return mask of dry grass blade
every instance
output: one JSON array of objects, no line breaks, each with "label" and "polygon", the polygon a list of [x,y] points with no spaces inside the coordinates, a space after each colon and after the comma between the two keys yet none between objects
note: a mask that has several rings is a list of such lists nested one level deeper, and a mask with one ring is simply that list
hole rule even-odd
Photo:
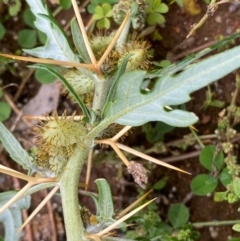
[{"label": "dry grass blade", "polygon": [[57,191],[59,188],[59,186],[55,186],[44,199],[37,207],[28,218],[18,230],[18,232],[22,230],[31,220],[41,209],[51,198]]},{"label": "dry grass blade", "polygon": [[152,189],[146,193],[141,197],[139,198],[134,202],[122,211],[117,215],[117,219],[119,219],[129,212],[129,211],[133,209],[133,207],[137,205],[138,204],[150,194],[153,190]]},{"label": "dry grass blade", "polygon": [[16,60],[19,60],[29,62],[39,63],[48,64],[64,66],[78,67],[87,68],[85,69],[90,69],[94,70],[95,68],[95,66],[91,64],[86,64],[74,62],[63,61],[59,61],[47,59],[38,58],[30,57],[19,56],[15,55],[7,54],[0,53],[0,56]]},{"label": "dry grass blade", "polygon": [[185,171],[169,164],[157,159],[147,155],[141,152],[135,150],[122,144],[118,143],[115,144],[121,149],[135,155],[147,160],[151,162],[155,163],[159,165],[164,166],[171,169],[176,170],[180,172],[186,173],[191,175],[191,173]]},{"label": "dry grass blade", "polygon": [[4,206],[0,208],[0,214],[5,210],[8,208],[14,203],[21,198],[28,189],[34,185],[35,184],[30,182],[26,184],[16,195],[7,202]]},{"label": "dry grass blade", "polygon": [[151,200],[137,208],[121,218],[105,229],[100,232],[94,235],[96,235],[100,237],[106,234],[117,227],[118,226],[126,220],[145,207],[155,200],[157,199],[155,198]]}]

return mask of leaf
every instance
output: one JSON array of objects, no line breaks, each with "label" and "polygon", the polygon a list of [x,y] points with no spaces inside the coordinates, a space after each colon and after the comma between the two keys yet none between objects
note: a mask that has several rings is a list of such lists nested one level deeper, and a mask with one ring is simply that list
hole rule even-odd
[{"label": "leaf", "polygon": [[23,50],[29,54],[41,58],[48,58],[63,61],[78,62],[78,58],[71,49],[65,34],[61,29],[61,28],[58,24],[54,19],[50,17],[50,13],[48,11],[47,7],[44,5],[42,0],[26,0],[36,18],[35,25],[37,29],[41,31],[47,35],[47,40],[45,46],[35,48],[30,50]]},{"label": "leaf", "polygon": [[37,31],[35,30],[23,29],[18,32],[18,42],[21,47],[26,48],[32,48],[36,45],[37,41]]},{"label": "leaf", "polygon": [[30,27],[35,29],[34,21],[36,20],[35,16],[34,15],[30,9],[26,9],[23,14],[23,19],[25,24]]},{"label": "leaf", "polygon": [[169,178],[170,177],[165,176],[162,178],[157,182],[153,185],[152,189],[156,190],[160,191],[159,190],[163,189],[166,185]]},{"label": "leaf", "polygon": [[240,232],[240,223],[238,223],[236,224],[231,228],[235,231]]},{"label": "leaf", "polygon": [[56,79],[56,77],[51,74],[47,71],[42,69],[37,69],[35,72],[35,77],[40,83],[44,84],[48,84],[54,82]]},{"label": "leaf", "polygon": [[220,174],[219,177],[220,182],[226,187],[227,185],[231,183],[232,179],[232,177],[229,173],[229,172],[228,168],[224,168]]},{"label": "leaf", "polygon": [[72,87],[63,76],[59,73],[52,67],[46,65],[36,64],[35,65],[27,66],[30,68],[42,69],[47,71],[53,75],[61,81],[63,85],[67,88],[68,91],[73,97],[77,102],[81,108],[85,116],[86,116],[89,122],[91,119],[91,114],[89,110],[76,93],[74,89]]},{"label": "leaf", "polygon": [[216,178],[210,175],[204,174],[199,174],[192,180],[190,186],[193,193],[197,195],[202,196],[206,195],[214,191],[217,185],[218,181]]},{"label": "leaf", "polygon": [[207,170],[212,171],[214,170],[214,166],[216,166],[219,172],[224,162],[224,156],[222,151],[216,152],[216,146],[211,145],[207,145],[209,146],[204,147],[201,152],[200,155],[200,163],[203,164],[201,165],[207,169]]},{"label": "leaf", "polygon": [[240,178],[239,177],[235,177],[233,180],[232,185],[233,191],[235,195],[239,198],[240,198]]},{"label": "leaf", "polygon": [[219,202],[226,201],[227,195],[228,192],[226,191],[224,192],[215,192],[214,195],[214,200],[215,202]]},{"label": "leaf", "polygon": [[240,32],[238,33],[236,33],[220,41],[201,51],[196,54],[195,54],[188,56],[176,64],[172,64],[168,66],[163,69],[161,69],[155,73],[148,73],[147,76],[149,78],[164,77],[162,76],[168,75],[172,75],[182,70],[186,67],[188,66],[195,61],[216,49],[220,48],[226,44],[234,40],[235,39],[240,37]]},{"label": "leaf", "polygon": [[4,37],[5,36],[6,30],[2,23],[0,23],[0,39],[1,41]]},{"label": "leaf", "polygon": [[110,187],[106,180],[102,178],[95,180],[95,182],[97,185],[99,194],[98,203],[99,208],[98,211],[100,217],[98,218],[104,223],[109,221],[113,219],[114,214],[114,210],[112,198],[112,195]]},{"label": "leaf", "polygon": [[156,83],[152,91],[145,93],[141,93],[141,86],[146,74],[144,71],[138,70],[125,73],[120,79],[116,87],[116,94],[107,107],[104,116],[110,122],[115,122],[123,125],[138,126],[151,121],[162,121],[170,125],[182,127],[191,125],[199,119],[192,113],[180,110],[165,111],[164,106],[173,106],[182,104],[190,100],[189,94],[201,88],[226,75],[236,69],[240,66],[240,47],[236,47],[232,49],[216,55],[191,66],[179,74],[174,76],[165,76],[157,79]]},{"label": "leaf", "polygon": [[[31,196],[29,195],[17,201],[10,207],[4,211],[0,214],[0,222],[4,223],[5,235],[4,240],[7,241],[17,241],[20,239],[21,233],[17,232],[19,227],[22,225],[21,210],[22,209],[28,209],[30,206],[30,200]],[[10,192],[5,192],[0,194],[0,207],[1,207],[14,196],[15,196],[17,192],[15,191],[8,191]]]},{"label": "leaf", "polygon": [[1,100],[0,105],[0,121],[4,121],[8,119],[10,117],[11,113],[11,109],[10,105],[6,102],[2,102]]},{"label": "leaf", "polygon": [[174,228],[178,228],[181,227],[188,222],[189,216],[189,211],[187,207],[183,204],[181,203],[178,203],[171,205],[168,211],[168,218],[170,222]]},{"label": "leaf", "polygon": [[3,145],[9,154],[12,159],[19,164],[25,169],[27,170],[31,169],[33,165],[32,164],[31,160],[28,154],[22,147],[20,144],[6,127],[0,122],[0,139]]},{"label": "leaf", "polygon": [[84,42],[82,34],[77,22],[76,18],[73,18],[71,22],[71,30],[74,43],[75,46],[81,58],[83,59],[84,63],[91,63],[90,57],[89,57],[87,49]]},{"label": "leaf", "polygon": [[60,5],[61,5],[63,9],[69,9],[72,5],[72,4],[71,0],[60,0]]}]

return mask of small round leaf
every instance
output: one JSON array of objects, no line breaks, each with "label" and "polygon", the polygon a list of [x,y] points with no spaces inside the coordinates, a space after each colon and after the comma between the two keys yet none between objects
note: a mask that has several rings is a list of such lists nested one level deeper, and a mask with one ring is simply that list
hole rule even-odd
[{"label": "small round leaf", "polygon": [[20,31],[19,30],[18,37],[18,42],[21,47],[26,48],[32,48],[36,45],[37,39],[37,31],[35,30],[24,29]]},{"label": "small round leaf", "polygon": [[187,207],[183,204],[181,203],[177,203],[172,205],[171,205],[168,211],[168,218],[173,227],[176,228],[181,227],[188,222],[189,216],[189,211]]},{"label": "small round leaf", "polygon": [[216,166],[218,170],[220,170],[222,166],[224,161],[224,157],[222,151],[218,151],[220,152],[216,153],[216,147],[213,145],[209,145],[202,149],[202,150],[200,154],[200,162],[207,170],[212,171],[213,171],[213,167]]},{"label": "small round leaf", "polygon": [[229,173],[229,172],[228,168],[224,168],[222,172],[220,173],[219,178],[219,179],[221,182],[225,187],[229,184],[231,183],[232,179],[232,177]]},{"label": "small round leaf", "polygon": [[197,195],[202,196],[207,195],[207,194],[212,192],[216,188],[218,181],[216,178],[210,175],[204,174],[199,174],[192,180],[190,186],[193,193]]},{"label": "small round leaf", "polygon": [[11,112],[11,108],[7,102],[0,102],[0,121],[4,121],[8,119],[10,116]]},{"label": "small round leaf", "polygon": [[71,0],[60,0],[60,5],[61,5],[63,9],[69,9],[70,8],[72,4]]},{"label": "small round leaf", "polygon": [[32,28],[35,28],[34,22],[36,19],[34,15],[30,9],[26,9],[23,14],[23,17],[24,23],[28,26]]},{"label": "small round leaf", "polygon": [[53,81],[57,78],[56,77],[47,71],[43,69],[36,69],[35,73],[35,77],[40,83],[45,84],[49,84],[53,82],[55,82]]}]

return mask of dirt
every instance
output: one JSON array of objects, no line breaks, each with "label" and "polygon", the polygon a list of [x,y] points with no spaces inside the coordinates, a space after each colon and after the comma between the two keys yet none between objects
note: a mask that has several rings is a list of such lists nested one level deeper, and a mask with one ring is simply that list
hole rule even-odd
[{"label": "dirt", "polygon": [[[197,1],[202,11],[198,15],[192,16],[175,4],[171,4],[169,13],[165,15],[166,23],[158,28],[163,38],[161,42],[152,42],[155,49],[154,56],[156,60],[168,59],[174,62],[183,58],[189,54],[201,50],[222,38],[230,35],[240,28],[240,4],[222,4],[213,16],[192,36],[186,40],[191,25],[198,22],[206,11],[206,4],[202,1]],[[200,222],[231,220],[238,220],[240,216],[238,212],[239,203],[232,205],[225,203],[217,203],[213,201],[213,195],[198,197],[191,194],[190,183],[193,177],[206,171],[199,165],[198,156],[184,160],[170,163],[192,174],[188,175],[157,166],[153,166],[149,175],[149,187],[165,176],[169,177],[166,187],[160,192],[151,193],[151,197],[159,196],[158,207],[159,214],[163,221],[167,221],[167,210],[172,203],[184,202],[191,212],[189,221],[193,223]],[[96,153],[100,150],[106,154],[105,161],[99,162],[100,157],[96,154],[96,160],[91,172],[90,191],[96,192],[95,178],[104,178],[108,180],[111,186],[116,210],[121,210],[135,200],[139,190],[136,186],[131,176],[127,173],[126,169],[116,156],[111,153],[109,149],[98,149]],[[44,207],[30,224],[30,232],[24,230],[21,240],[26,241],[55,240],[62,241],[66,240],[64,228],[60,196],[54,196],[50,205]],[[205,89],[195,92],[187,107],[199,116],[199,121],[195,127],[199,130],[199,135],[214,133],[217,126],[218,115],[220,108],[210,107],[205,111],[201,110],[205,100]],[[231,225],[216,227],[212,226],[198,229],[201,235],[199,241],[226,241],[230,237],[240,237],[240,235],[232,230]],[[20,20],[16,22],[9,18],[5,25],[8,30],[6,36],[0,43],[0,52],[14,52],[19,48],[16,39],[16,34],[24,25]],[[234,88],[234,75],[232,74],[211,85],[212,90],[216,94],[215,98],[225,102],[225,106],[230,103],[232,92]],[[2,86],[11,83],[21,84],[22,77],[27,73],[24,62],[15,64],[16,74],[12,75],[8,70],[1,74]],[[146,139],[140,128],[135,128],[124,142],[131,146],[149,149],[154,145],[146,141]],[[31,98],[36,95],[40,84],[32,78],[26,85],[21,95],[15,104],[20,108]],[[180,155],[200,150],[197,144],[189,146],[186,150],[170,146],[167,153],[161,154],[152,154],[157,158],[162,159],[171,157],[176,154]],[[23,187],[24,183],[0,173],[0,192]],[[29,148],[33,143],[34,139],[31,129],[26,131],[14,133],[25,147]],[[186,127],[167,134],[164,139],[166,143],[181,139],[190,132]],[[33,195],[30,209],[28,211],[28,216],[46,195],[46,191],[41,191]],[[4,150],[1,154],[0,163],[16,170],[20,170],[19,166],[12,162]],[[94,214],[94,205],[90,198],[79,191],[79,196],[82,205],[87,205]],[[63,11],[57,18],[60,22],[63,18],[68,21],[73,15],[73,11]],[[69,100],[64,97],[60,101],[60,109],[71,108],[75,107],[69,104]],[[14,96],[16,92],[16,87],[11,87],[6,90],[10,96]],[[7,127],[13,126],[14,116],[11,122],[6,122]],[[84,184],[85,168],[80,181]],[[208,143],[216,144],[211,139]],[[240,44],[237,39],[234,44]],[[0,226],[1,234],[4,228]],[[224,189],[219,185],[218,190]],[[32,239],[28,235],[32,233]]]}]

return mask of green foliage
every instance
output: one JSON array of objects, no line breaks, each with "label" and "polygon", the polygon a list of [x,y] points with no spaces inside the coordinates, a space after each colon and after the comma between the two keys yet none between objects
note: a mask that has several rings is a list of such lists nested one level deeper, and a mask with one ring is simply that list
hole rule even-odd
[{"label": "green foliage", "polygon": [[1,41],[4,37],[6,32],[6,30],[4,26],[1,22],[0,24],[0,39]]},{"label": "green foliage", "polygon": [[52,75],[52,74],[45,70],[41,69],[37,69],[35,72],[35,74],[34,74],[36,79],[41,83],[44,84],[49,84],[55,81],[56,79],[56,77]]},{"label": "green foliage", "polygon": [[11,4],[8,4],[8,1],[10,0],[3,0],[3,3],[7,4],[9,6],[8,11],[9,15],[14,17],[15,16],[20,12],[21,8],[21,0],[17,0],[11,1]]},{"label": "green foliage", "polygon": [[211,171],[213,171],[215,167],[220,171],[224,162],[224,158],[223,153],[222,151],[217,152],[216,147],[212,145],[209,145],[202,149],[202,150],[199,157],[201,165],[204,167],[208,170]]},{"label": "green foliage", "polygon": [[34,21],[36,20],[35,16],[34,15],[30,9],[28,8],[24,11],[23,15],[23,19],[25,24],[30,27],[34,29],[35,29]]},{"label": "green foliage", "polygon": [[93,14],[95,13],[95,9],[98,5],[106,3],[111,5],[116,3],[119,1],[117,0],[91,0],[89,5],[88,5],[87,9],[89,13]]},{"label": "green foliage", "polygon": [[[191,183],[191,189],[194,194],[202,196],[202,195],[206,195],[209,193],[213,192],[217,186],[218,182],[218,180],[225,186],[227,186],[231,181],[231,177],[228,172],[228,168],[223,168],[224,160],[224,156],[222,151],[218,151],[215,146],[211,145],[209,145],[202,149],[201,153],[200,154],[200,162],[204,168],[205,168],[213,174],[200,174],[193,178],[192,182]],[[216,197],[215,196],[215,201],[219,201],[222,200],[223,195],[226,196],[225,194],[218,193]]]},{"label": "green foliage", "polygon": [[124,73],[117,83],[115,95],[107,105],[105,109],[104,118],[122,125],[138,126],[151,121],[161,121],[173,126],[189,126],[197,121],[197,117],[192,113],[176,109],[170,111],[166,111],[165,106],[167,105],[174,106],[182,104],[190,99],[189,94],[218,79],[235,69],[239,66],[239,62],[240,56],[235,55],[239,52],[240,47],[236,47],[232,49],[204,60],[197,64],[191,66],[179,74],[174,76],[170,76],[158,77],[155,85],[152,91],[148,92],[141,91],[141,86],[146,74],[146,72],[139,70]]},{"label": "green foliage", "polygon": [[110,27],[110,20],[108,18],[112,17],[112,8],[110,4],[106,3],[105,3],[101,5],[103,6],[96,6],[95,11],[93,15],[93,19],[96,20],[97,20],[97,27],[100,29],[104,29],[102,28],[109,29]]},{"label": "green foliage", "polygon": [[31,170],[33,166],[32,161],[28,154],[22,147],[9,130],[0,122],[0,139],[2,143],[2,144],[10,155],[13,160],[19,164],[25,169],[27,170]]},{"label": "green foliage", "polygon": [[71,49],[65,34],[57,22],[51,17],[49,17],[49,13],[47,9],[42,0],[38,1],[38,5],[34,2],[36,1],[26,0],[30,7],[36,19],[35,24],[36,28],[47,35],[47,39],[46,43],[43,47],[39,47],[29,50],[25,50],[25,52],[31,55],[42,58],[49,58],[57,60],[67,61],[74,62],[78,62],[78,58]]},{"label": "green foliage", "polygon": [[[24,209],[28,209],[30,206],[30,199],[31,199],[30,195],[27,196],[17,201],[10,207],[0,214],[0,223],[1,221],[4,225],[5,233],[4,241],[17,241],[19,240],[21,235],[18,231],[18,228],[22,225],[21,210]],[[0,194],[0,207],[1,207],[9,200],[14,196],[15,196],[17,192],[15,191],[11,191],[7,192],[4,192]]]},{"label": "green foliage", "polygon": [[158,191],[163,189],[166,185],[169,178],[166,176],[164,176],[164,177],[159,180],[159,181],[154,184],[152,188],[155,190],[159,190]]},{"label": "green foliage", "polygon": [[11,113],[11,108],[7,102],[0,101],[0,121],[4,121],[6,120],[10,117]]},{"label": "green foliage", "polygon": [[160,0],[147,0],[148,7],[146,8],[147,18],[146,20],[149,25],[161,24],[165,22],[165,19],[162,13],[167,13],[168,11],[168,6]]},{"label": "green foliage", "polygon": [[174,127],[167,124],[163,122],[159,122],[155,123],[146,123],[146,124],[142,126],[142,130],[146,135],[147,140],[151,143],[155,143],[156,142],[164,139],[164,135],[169,132],[173,130],[174,128]]},{"label": "green foliage", "polygon": [[23,29],[18,32],[18,42],[21,47],[26,48],[32,48],[36,45],[37,41],[37,31],[35,30]]},{"label": "green foliage", "polygon": [[63,9],[69,9],[72,5],[72,4],[71,0],[60,0],[60,4]]},{"label": "green foliage", "polygon": [[181,227],[187,223],[189,218],[189,211],[187,207],[182,203],[177,203],[172,205],[171,205],[168,211],[168,218],[170,222],[174,228],[178,228]]}]

